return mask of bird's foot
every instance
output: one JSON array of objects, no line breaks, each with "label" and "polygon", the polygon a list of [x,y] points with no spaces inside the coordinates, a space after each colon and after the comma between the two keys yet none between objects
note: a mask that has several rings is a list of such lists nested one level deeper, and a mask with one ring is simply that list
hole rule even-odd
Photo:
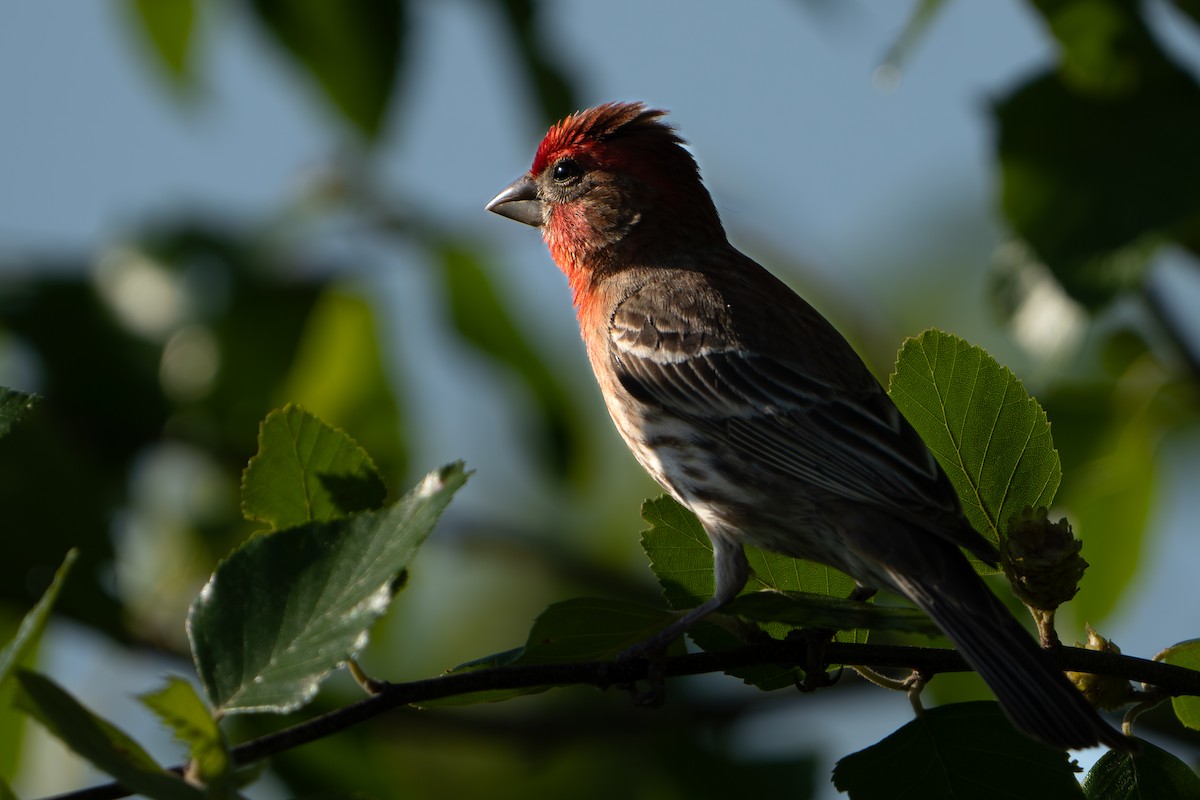
[{"label": "bird's foot", "polygon": [[635,705],[642,707],[658,707],[665,701],[666,693],[665,683],[667,650],[672,640],[663,641],[658,635],[631,646],[618,654],[614,663],[628,663],[636,661],[644,661],[648,664],[645,679],[645,686],[640,686],[635,679],[617,685],[629,692]]},{"label": "bird's foot", "polygon": [[803,692],[811,692],[836,684],[841,676],[843,669],[839,668],[831,674],[827,671],[826,646],[835,634],[835,630],[820,628],[799,628],[790,632],[787,637],[790,640],[800,640],[805,642],[804,680],[796,684],[798,689]]}]

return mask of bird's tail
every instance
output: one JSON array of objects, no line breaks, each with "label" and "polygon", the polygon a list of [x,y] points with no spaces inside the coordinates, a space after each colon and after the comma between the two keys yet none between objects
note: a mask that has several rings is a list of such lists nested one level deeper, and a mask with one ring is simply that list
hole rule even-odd
[{"label": "bird's tail", "polygon": [[[914,571],[887,569],[895,586],[934,620],[958,648],[965,660],[975,669],[994,692],[1002,708],[1017,727],[1028,734],[1051,745],[1069,749],[1085,748],[1101,744],[1127,752],[1136,745],[1107,724],[1059,669],[1048,652],[1041,648],[956,550],[951,553],[947,547],[941,569]],[[931,557],[930,548],[925,549],[925,558]]]}]

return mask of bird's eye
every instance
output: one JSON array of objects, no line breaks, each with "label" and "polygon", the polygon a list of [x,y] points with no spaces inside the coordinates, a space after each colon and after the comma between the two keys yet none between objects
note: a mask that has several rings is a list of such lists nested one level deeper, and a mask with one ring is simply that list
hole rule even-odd
[{"label": "bird's eye", "polygon": [[561,160],[554,165],[552,175],[554,181],[561,183],[565,183],[577,178],[582,174],[582,169],[577,162],[571,159],[567,158]]}]

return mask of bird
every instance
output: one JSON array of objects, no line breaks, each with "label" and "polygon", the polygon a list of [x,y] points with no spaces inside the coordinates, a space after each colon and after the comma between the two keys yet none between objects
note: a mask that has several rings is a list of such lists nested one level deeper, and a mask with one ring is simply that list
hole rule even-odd
[{"label": "bird", "polygon": [[989,686],[1014,725],[1032,737],[1064,750],[1103,745],[1128,751],[1132,742],[1107,724],[980,578],[963,551],[995,566],[998,550],[965,519],[955,489],[924,442],[837,328],[787,285],[730,243],[697,162],[663,112],[639,102],[611,102],[578,112],[555,123],[539,143],[530,169],[488,201],[485,210],[540,229],[550,255],[568,281],[586,352],[611,419],[637,460],[669,494],[695,514],[714,546],[715,594],[662,632],[672,639],[738,595],[750,576],[744,545],[831,566],[853,577],[864,595],[882,587],[906,598],[932,618]]}]

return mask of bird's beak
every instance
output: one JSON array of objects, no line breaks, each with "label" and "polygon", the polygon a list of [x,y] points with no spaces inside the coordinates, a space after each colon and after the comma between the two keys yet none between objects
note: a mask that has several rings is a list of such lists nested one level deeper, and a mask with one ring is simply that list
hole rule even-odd
[{"label": "bird's beak", "polygon": [[531,226],[538,227],[543,226],[543,205],[537,194],[537,187],[531,176],[525,175],[515,181],[500,192],[485,206],[486,210]]}]

